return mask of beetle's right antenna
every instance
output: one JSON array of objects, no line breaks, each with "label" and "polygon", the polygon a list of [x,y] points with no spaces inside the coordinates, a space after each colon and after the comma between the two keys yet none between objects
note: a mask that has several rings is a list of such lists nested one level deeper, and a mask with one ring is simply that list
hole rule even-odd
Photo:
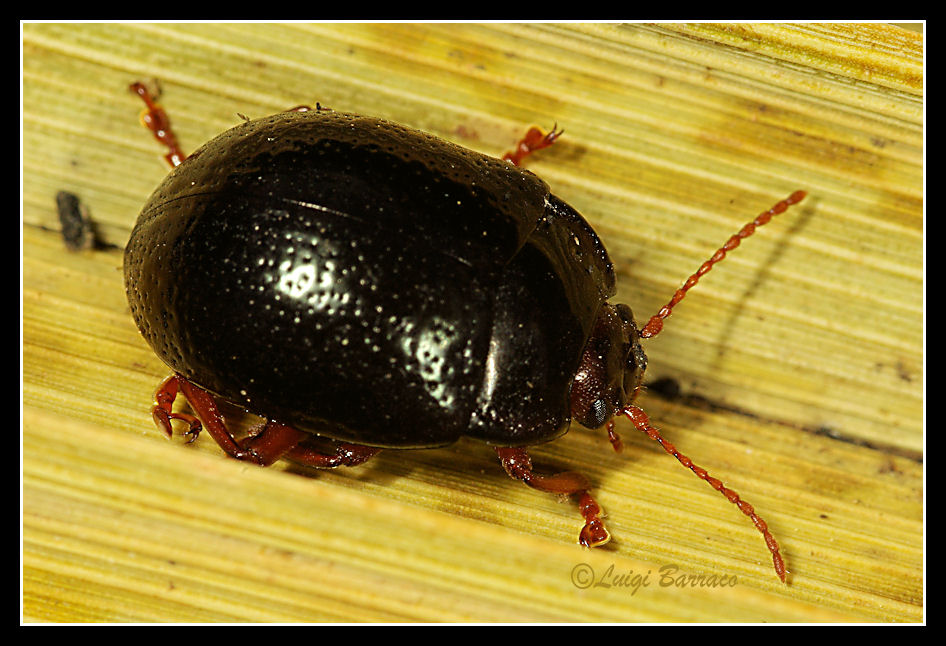
[{"label": "beetle's right antenna", "polygon": [[664,439],[656,428],[652,426],[646,413],[636,405],[629,405],[620,412],[627,416],[636,427],[661,445],[665,451],[674,457],[701,479],[705,481],[718,491],[739,508],[753,523],[763,536],[772,557],[774,569],[782,582],[786,582],[786,568],[776,540],[771,533],[766,523],[755,511],[752,505],[741,499],[737,493],[723,484],[719,479],[709,475],[706,470],[693,463],[691,459],[681,453],[669,442]]},{"label": "beetle's right antenna", "polygon": [[783,213],[790,206],[798,203],[806,197],[806,191],[796,191],[787,198],[779,202],[747,224],[736,234],[731,237],[721,248],[692,275],[686,281],[682,287],[677,290],[669,302],[643,326],[640,332],[641,338],[650,338],[655,336],[663,329],[663,321],[670,316],[672,310],[685,296],[690,289],[697,284],[698,280],[726,256],[726,253],[738,247],[741,241],[754,233],[756,228],[769,222],[773,216]]}]

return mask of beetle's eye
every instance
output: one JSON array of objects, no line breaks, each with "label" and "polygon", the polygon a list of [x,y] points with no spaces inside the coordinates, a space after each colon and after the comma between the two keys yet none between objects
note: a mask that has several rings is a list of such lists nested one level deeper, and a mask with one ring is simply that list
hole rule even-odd
[{"label": "beetle's eye", "polygon": [[611,417],[612,413],[604,399],[599,398],[592,403],[589,412],[589,418],[588,422],[593,422],[587,425],[591,428],[597,428],[602,425]]}]

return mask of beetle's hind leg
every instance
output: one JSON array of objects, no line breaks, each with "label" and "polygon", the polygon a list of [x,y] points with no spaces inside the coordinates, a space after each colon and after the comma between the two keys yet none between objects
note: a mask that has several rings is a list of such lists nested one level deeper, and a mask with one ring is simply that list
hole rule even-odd
[{"label": "beetle's hind leg", "polygon": [[[186,433],[192,442],[202,429],[201,421],[208,432],[222,449],[231,457],[268,466],[285,456],[304,465],[320,468],[330,468],[340,466],[353,466],[363,463],[378,453],[381,449],[346,443],[337,443],[334,453],[324,454],[308,444],[312,435],[272,420],[267,421],[260,431],[238,442],[228,429],[213,397],[210,393],[179,375],[175,374],[165,380],[157,390],[152,413],[156,423],[170,437],[172,433],[170,419],[179,419],[189,423],[190,428]],[[172,405],[179,391],[187,400],[198,416],[172,412]]]},{"label": "beetle's hind leg", "polygon": [[599,517],[603,510],[588,492],[590,484],[584,476],[576,472],[564,472],[551,476],[536,475],[532,470],[531,458],[524,449],[513,447],[495,447],[495,451],[508,475],[515,479],[521,480],[531,487],[539,490],[562,495],[576,495],[579,499],[579,510],[586,522],[579,535],[579,543],[586,547],[595,547],[610,541],[610,535]]},{"label": "beetle's hind leg", "polygon": [[[257,452],[245,450],[238,444],[228,429],[213,397],[210,393],[189,381],[176,373],[161,383],[155,395],[155,404],[151,411],[157,425],[170,437],[172,433],[170,419],[179,419],[189,423],[190,427],[186,434],[190,443],[196,439],[203,426],[223,450],[233,458],[261,463]],[[184,395],[197,416],[172,412],[172,405],[178,393]]]},{"label": "beetle's hind leg", "polygon": [[183,420],[189,424],[189,429],[185,434],[188,438],[188,443],[195,441],[202,429],[201,423],[197,417],[188,414],[172,412],[172,406],[180,390],[180,385],[182,378],[175,374],[170,376],[161,383],[154,394],[154,405],[152,409],[152,415],[156,424],[170,440],[173,434],[171,419]]}]

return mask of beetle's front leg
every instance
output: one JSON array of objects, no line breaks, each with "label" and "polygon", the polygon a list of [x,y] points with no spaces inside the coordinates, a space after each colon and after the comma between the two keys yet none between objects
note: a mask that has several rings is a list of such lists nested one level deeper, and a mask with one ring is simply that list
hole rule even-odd
[{"label": "beetle's front leg", "polygon": [[594,547],[607,543],[610,539],[610,535],[599,517],[603,510],[588,492],[590,484],[584,476],[576,472],[564,472],[551,476],[536,475],[532,470],[531,458],[524,449],[515,447],[494,447],[505,470],[510,477],[521,480],[531,487],[543,491],[564,495],[575,495],[579,497],[579,510],[586,522],[579,535],[579,543],[586,547]]}]

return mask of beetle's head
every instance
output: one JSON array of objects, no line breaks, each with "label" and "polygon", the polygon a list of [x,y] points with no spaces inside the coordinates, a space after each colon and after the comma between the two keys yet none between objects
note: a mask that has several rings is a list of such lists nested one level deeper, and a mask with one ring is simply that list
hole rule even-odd
[{"label": "beetle's head", "polygon": [[571,387],[570,402],[572,418],[587,428],[595,429],[601,427],[636,398],[648,362],[640,341],[640,335],[630,308],[623,304],[615,305],[605,302],[602,307],[591,335],[585,347],[580,364]]}]

